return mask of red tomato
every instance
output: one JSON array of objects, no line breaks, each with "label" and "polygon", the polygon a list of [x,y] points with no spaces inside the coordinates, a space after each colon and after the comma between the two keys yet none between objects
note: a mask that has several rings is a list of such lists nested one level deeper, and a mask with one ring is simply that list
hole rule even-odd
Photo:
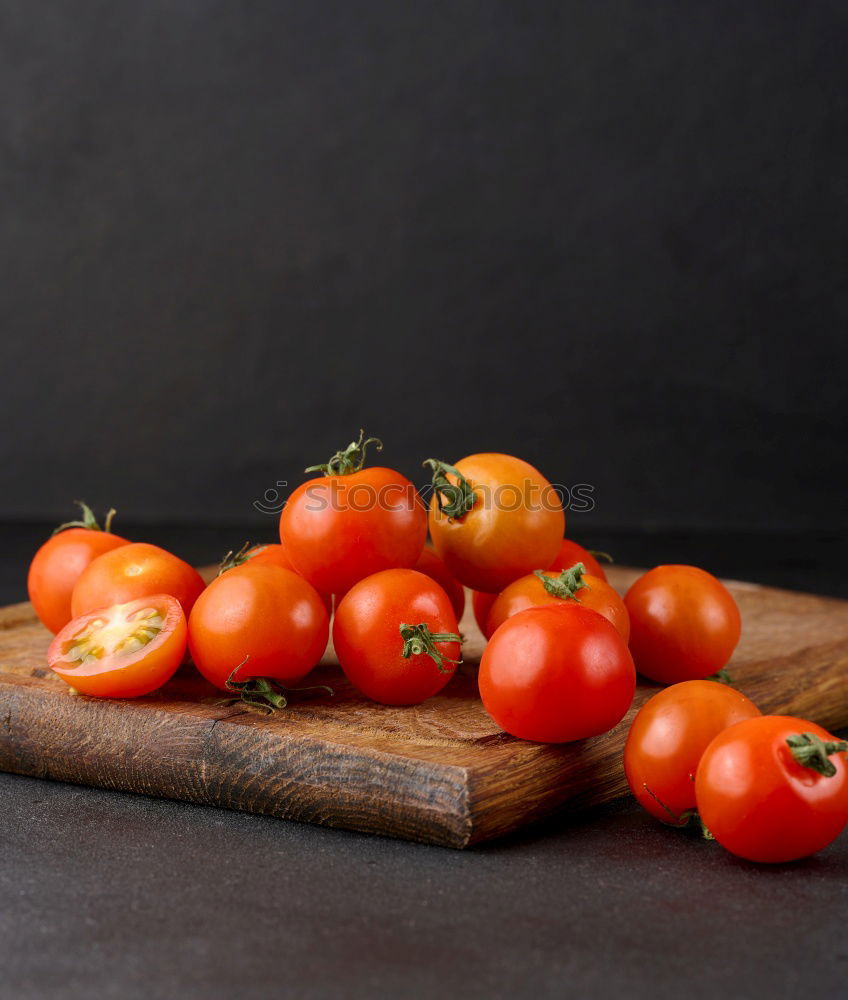
[{"label": "red tomato", "polygon": [[718,579],[701,569],[683,565],[666,565],[656,567],[636,580],[625,596],[624,601],[630,616],[631,631],[630,646],[638,672],[651,679],[666,684],[685,680],[706,678],[726,666],[740,638],[741,620],[738,608],[731,594]]},{"label": "red tomato", "polygon": [[633,720],[624,750],[624,768],[629,785],[638,802],[656,818],[669,825],[685,825],[695,808],[695,774],[703,752],[717,734],[737,722],[760,715],[759,709],[740,692],[724,684],[708,680],[692,680],[675,684],[658,692],[643,705]]},{"label": "red tomato", "polygon": [[461,620],[465,606],[465,589],[449,572],[443,561],[430,548],[425,547],[413,569],[428,576],[441,586],[449,596],[458,622]]},{"label": "red tomato", "polygon": [[582,562],[586,568],[586,573],[606,581],[607,577],[602,566],[591,552],[570,539],[563,539],[558,553],[554,560],[547,568],[551,570],[560,570],[567,569],[576,564]]},{"label": "red tomato", "polygon": [[344,452],[337,453],[324,468],[325,476],[308,480],[293,492],[283,509],[280,520],[280,538],[296,571],[324,594],[345,593],[356,582],[376,572],[389,568],[414,566],[423,549],[427,530],[426,513],[414,485],[396,471],[382,467],[363,468],[366,445],[377,439],[363,440],[363,435]]},{"label": "red tomato", "polygon": [[510,617],[491,638],[483,654],[479,674],[479,687],[484,706],[498,725],[511,735],[538,742],[569,742],[595,736],[610,730],[623,718],[632,701],[635,688],[635,671],[628,649],[618,632],[604,617],[571,601],[561,607],[534,607]]},{"label": "red tomato", "polygon": [[337,605],[333,628],[333,641],[340,665],[353,685],[372,700],[389,705],[410,705],[419,703],[440,691],[453,675],[460,656],[460,644],[455,613],[447,593],[429,577],[415,570],[397,569],[375,574],[356,584]]},{"label": "red tomato", "polygon": [[160,547],[146,543],[131,543],[102,554],[86,568],[75,584],[72,595],[72,611],[75,617],[96,609],[160,593],[170,594],[179,601],[185,614],[189,614],[194,603],[204,588],[204,582],[196,570],[187,563]]},{"label": "red tomato", "polygon": [[[291,572],[297,572],[291,562],[282,544],[269,544],[245,545],[242,550],[234,554],[229,552],[222,562],[219,574],[257,565],[265,565],[285,569]],[[332,615],[332,595],[321,594],[322,600],[328,613]]]},{"label": "red tomato", "polygon": [[490,638],[490,633],[487,632],[487,624],[489,611],[499,595],[495,593],[489,593],[482,591],[472,591],[472,605],[475,621],[486,639]]},{"label": "red tomato", "polygon": [[48,651],[48,663],[51,669],[69,685],[83,694],[104,697],[132,698],[147,694],[164,684],[176,671],[183,659],[186,647],[186,621],[180,605],[172,596],[158,594],[86,613],[68,623],[53,640]]},{"label": "red tomato", "polygon": [[835,740],[827,731],[812,722],[789,716],[762,716],[737,723],[717,735],[704,752],[696,774],[695,791],[698,811],[704,824],[719,843],[734,854],[751,861],[775,863],[791,861],[813,854],[835,840],[848,821],[848,743]]},{"label": "red tomato", "polygon": [[197,600],[189,618],[188,643],[192,658],[199,671],[215,686],[227,691],[227,681],[238,667],[234,682],[263,677],[287,684],[300,680],[318,663],[326,647],[329,631],[329,616],[320,595],[298,574],[275,566],[257,565],[226,572],[213,580]]},{"label": "red tomato", "polygon": [[105,524],[105,530],[101,530],[90,507],[80,502],[83,516],[82,521],[72,521],[60,526],[56,531],[37,551],[30,565],[27,583],[29,598],[38,617],[48,630],[57,633],[72,619],[71,596],[74,585],[82,572],[96,557],[112,549],[129,544],[126,539],[111,533],[110,528],[114,510],[109,511]]},{"label": "red tomato", "polygon": [[565,520],[559,496],[548,481],[534,467],[519,459],[505,454],[485,453],[462,458],[454,467],[432,459],[424,463],[432,466],[434,492],[431,500],[429,517],[430,533],[437,552],[455,578],[471,589],[497,593],[514,580],[540,567],[548,567],[561,546]]},{"label": "red tomato", "polygon": [[613,624],[627,644],[630,632],[628,612],[616,591],[601,578],[582,573],[582,562],[568,569],[561,571],[537,571],[515,581],[504,589],[494,602],[488,615],[485,634],[490,637],[503,622],[513,615],[530,607],[543,606],[562,607],[565,602],[574,601],[602,615]]}]

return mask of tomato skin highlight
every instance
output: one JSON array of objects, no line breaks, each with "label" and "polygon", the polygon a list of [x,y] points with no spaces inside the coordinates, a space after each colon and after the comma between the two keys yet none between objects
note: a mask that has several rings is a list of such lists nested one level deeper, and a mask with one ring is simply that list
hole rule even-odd
[{"label": "tomato skin highlight", "polygon": [[423,551],[427,528],[426,512],[414,485],[399,473],[384,467],[370,467],[344,475],[331,475],[307,480],[292,493],[281,513],[279,526],[281,542],[295,569],[319,591],[326,594],[344,593],[360,580],[381,570],[413,567]]},{"label": "tomato skin highlight", "polygon": [[66,529],[52,536],[38,549],[29,567],[27,583],[29,598],[39,619],[50,631],[57,633],[72,619],[71,596],[75,584],[82,573],[95,558],[113,549],[130,544],[128,540],[109,532],[76,527]]},{"label": "tomato skin highlight", "polygon": [[457,633],[457,620],[449,596],[433,579],[415,570],[397,569],[375,574],[359,582],[345,595],[337,606],[333,626],[333,643],[341,666],[351,683],[368,698],[383,704],[395,706],[417,704],[438,693],[452,677],[461,654],[459,642],[439,641],[435,646],[446,659],[442,671],[431,657],[422,653],[403,658],[403,644],[399,629],[401,624],[426,624],[432,633]]},{"label": "tomato skin highlight", "polygon": [[836,838],[848,822],[848,761],[843,751],[829,757],[837,772],[830,778],[796,762],[786,741],[787,737],[810,732],[825,742],[834,739],[826,730],[812,722],[789,716],[762,716],[740,722],[718,734],[703,754],[696,774],[695,791],[698,810],[703,822],[718,842],[733,854],[754,862],[779,863],[800,859],[821,850]]},{"label": "tomato skin highlight", "polygon": [[466,600],[465,589],[450,573],[444,563],[433,550],[425,546],[413,569],[428,576],[441,586],[451,600],[457,620],[460,621],[464,612]]},{"label": "tomato skin highlight", "polygon": [[[503,622],[515,614],[528,608],[545,606],[562,607],[572,599],[557,597],[547,592],[542,582],[536,575],[531,573],[507,586],[497,597],[492,605],[486,620],[485,635],[491,636]],[[613,624],[626,644],[629,638],[630,629],[628,612],[617,592],[604,580],[586,573],[582,578],[586,586],[576,590],[573,600],[585,607],[597,612]],[[559,571],[547,570],[545,576],[555,579],[560,576]]]},{"label": "tomato skin highlight", "polygon": [[[118,605],[89,612],[72,620],[55,636],[48,650],[48,665],[64,681],[82,694],[99,697],[130,698],[143,696],[160,687],[176,672],[185,655],[187,631],[185,617],[178,601],[169,595],[158,594],[145,597]],[[134,653],[113,652],[90,663],[67,658],[67,648],[80,641],[79,636],[99,620],[112,627],[128,622],[131,616],[145,609],[154,609],[160,614],[162,623],[157,634]],[[94,628],[95,640],[105,631]]]},{"label": "tomato skin highlight", "polygon": [[547,568],[551,570],[560,570],[567,569],[576,564],[582,562],[586,569],[587,574],[597,577],[606,582],[607,578],[604,568],[591,552],[572,540],[563,538],[559,552],[555,558]]},{"label": "tomato skin highlight", "polygon": [[243,681],[253,677],[269,677],[285,685],[297,682],[316,666],[325,650],[329,633],[329,616],[323,600],[314,587],[296,573],[276,566],[247,564],[223,574],[211,582],[195,603],[188,624],[188,645],[194,665],[209,682],[223,690],[233,671],[243,663],[233,680]]},{"label": "tomato skin highlight", "polygon": [[632,702],[636,680],[631,654],[614,626],[599,614],[570,601],[562,607],[535,607],[519,612],[504,622],[492,636],[482,656],[479,674],[479,688],[485,709],[500,727],[511,735],[537,742],[570,742],[606,733],[620,722]]},{"label": "tomato skin highlight", "polygon": [[[476,504],[463,516],[452,519],[439,508],[439,491],[435,490],[430,502],[429,525],[434,547],[455,579],[474,590],[497,593],[514,580],[540,567],[548,567],[561,547],[565,524],[564,511],[550,484],[531,464],[513,456],[497,453],[480,453],[461,459],[455,466],[477,495]],[[455,483],[456,477],[449,474],[448,480]]]},{"label": "tomato skin highlight", "polygon": [[643,676],[665,684],[694,679],[703,679],[724,668],[730,659],[741,635],[741,617],[733,596],[717,578],[697,567],[681,565],[663,565],[650,570],[633,583],[623,599],[630,616],[631,633],[630,646],[637,669]]},{"label": "tomato skin highlight", "polygon": [[719,733],[737,722],[761,715],[756,705],[740,692],[727,685],[707,680],[691,680],[672,685],[658,692],[643,705],[632,722],[624,750],[624,769],[630,788],[640,805],[658,820],[670,825],[684,825],[690,812],[695,809],[695,776],[699,762],[706,748]]},{"label": "tomato skin highlight", "polygon": [[188,616],[195,601],[206,585],[195,569],[168,551],[149,543],[131,543],[101,555],[90,564],[77,580],[72,593],[72,610],[75,618],[97,608],[130,601],[153,594],[168,593],[180,602],[184,612]]}]

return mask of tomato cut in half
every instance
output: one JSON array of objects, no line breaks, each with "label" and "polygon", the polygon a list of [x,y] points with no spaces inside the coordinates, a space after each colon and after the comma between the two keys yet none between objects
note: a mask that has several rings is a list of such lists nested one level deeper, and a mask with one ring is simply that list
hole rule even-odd
[{"label": "tomato cut in half", "polygon": [[48,650],[48,665],[65,682],[80,693],[99,697],[132,698],[147,694],[164,684],[175,672],[184,658],[187,638],[186,620],[179,602],[171,596],[161,594],[141,598],[84,614],[68,623],[54,638]]}]

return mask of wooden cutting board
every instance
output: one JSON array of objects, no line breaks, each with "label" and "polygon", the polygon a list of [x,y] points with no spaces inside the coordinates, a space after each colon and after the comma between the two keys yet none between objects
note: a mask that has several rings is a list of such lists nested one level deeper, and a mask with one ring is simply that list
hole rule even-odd
[{"label": "wooden cutting board", "polygon": [[[375,705],[354,693],[329,653],[311,678],[334,688],[334,697],[299,703],[272,718],[216,703],[221,696],[187,665],[161,692],[135,701],[102,700],[76,696],[46,669],[45,656],[50,637],[26,603],[0,609],[0,770],[271,815],[460,848],[506,833],[565,806],[578,807],[609,801],[627,793],[620,757],[632,714],[657,687],[640,683],[632,710],[613,733],[577,744],[553,746],[529,743],[507,736],[489,719],[476,696],[476,668],[484,643],[469,611],[463,621],[465,666],[441,694],[416,707],[398,709]],[[797,714],[831,729],[848,726],[848,602],[731,581],[743,617],[743,636],[730,667],[735,683],[766,712]],[[609,580],[622,591],[637,576],[636,570],[613,568]]]}]

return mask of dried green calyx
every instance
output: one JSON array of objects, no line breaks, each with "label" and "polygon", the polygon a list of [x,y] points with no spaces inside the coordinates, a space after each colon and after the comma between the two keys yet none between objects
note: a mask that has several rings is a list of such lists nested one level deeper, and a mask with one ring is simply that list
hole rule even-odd
[{"label": "dried green calyx", "polygon": [[555,597],[566,600],[577,600],[577,592],[582,589],[592,589],[583,581],[583,576],[586,572],[584,563],[580,562],[567,569],[561,571],[558,577],[549,576],[542,570],[533,571],[542,583],[547,593]]},{"label": "dried green calyx", "polygon": [[455,633],[432,633],[425,623],[414,625],[404,623],[398,626],[403,643],[402,656],[407,659],[414,655],[426,654],[435,662],[439,670],[444,673],[451,673],[450,668],[445,667],[445,661],[455,666],[461,663],[462,659],[454,660],[442,653],[435,645],[439,642],[455,642],[461,644],[462,640],[461,636]]},{"label": "dried green calyx", "polygon": [[101,528],[91,508],[82,500],[73,501],[80,507],[82,516],[80,519],[72,520],[63,523],[56,527],[52,533],[54,535],[59,533],[67,529],[76,527],[98,531],[111,532],[112,521],[117,512],[114,508],[110,508],[106,514],[103,528]]},{"label": "dried green calyx", "polygon": [[[437,501],[439,511],[451,520],[461,519],[469,512],[477,501],[477,496],[472,487],[456,467],[435,459],[427,459],[421,464],[432,469],[432,483]],[[447,478],[448,474],[454,477],[457,482],[452,482]]]},{"label": "dried green calyx", "polygon": [[373,444],[378,451],[382,450],[383,444],[381,440],[375,437],[365,438],[365,431],[361,428],[358,440],[351,442],[346,448],[335,453],[327,463],[307,467],[305,473],[320,472],[327,476],[342,476],[361,471],[364,467],[367,447]]},{"label": "dried green calyx", "polygon": [[786,740],[794,758],[802,766],[810,768],[825,777],[833,777],[836,773],[836,768],[830,757],[834,754],[848,751],[848,741],[823,741],[817,735],[810,733],[803,733],[790,736]]},{"label": "dried green calyx", "polygon": [[226,689],[235,693],[235,697],[222,700],[220,704],[225,705],[242,704],[250,708],[259,710],[269,714],[285,708],[291,700],[301,700],[312,697],[333,696],[333,690],[325,684],[294,688],[289,688],[273,678],[265,677],[249,677],[242,681],[235,680],[235,675],[248,661],[248,656],[241,663],[236,666],[226,681]]}]

